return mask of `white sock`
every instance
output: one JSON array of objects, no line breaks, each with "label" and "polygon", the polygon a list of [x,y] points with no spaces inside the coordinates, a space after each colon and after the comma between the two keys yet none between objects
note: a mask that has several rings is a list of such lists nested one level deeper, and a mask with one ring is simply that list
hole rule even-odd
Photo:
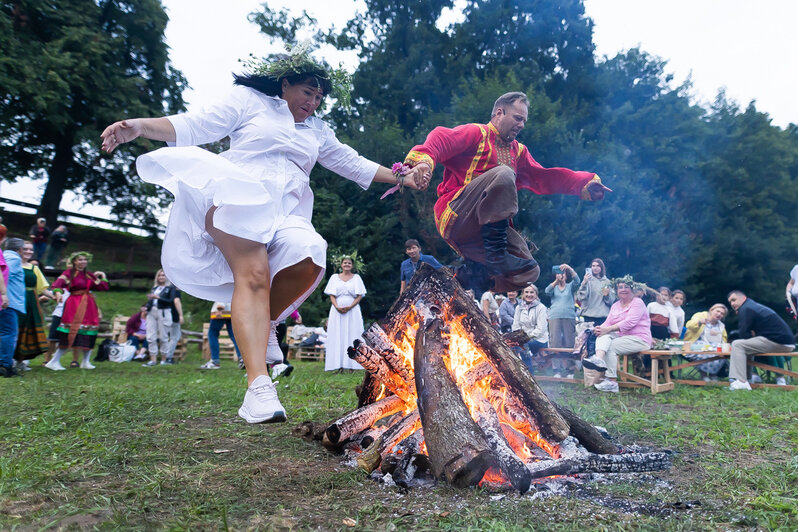
[{"label": "white sock", "polygon": [[91,351],[86,351],[83,356],[83,363],[85,364],[89,363],[90,355],[91,355]]},{"label": "white sock", "polygon": [[54,354],[53,355],[50,361],[53,365],[58,365],[61,357],[66,353],[67,349],[63,348],[58,348]]},{"label": "white sock", "polygon": [[269,338],[267,344],[266,360],[267,364],[271,364],[282,363],[283,359],[283,354],[276,340],[276,327],[279,323],[276,321],[271,321]]}]

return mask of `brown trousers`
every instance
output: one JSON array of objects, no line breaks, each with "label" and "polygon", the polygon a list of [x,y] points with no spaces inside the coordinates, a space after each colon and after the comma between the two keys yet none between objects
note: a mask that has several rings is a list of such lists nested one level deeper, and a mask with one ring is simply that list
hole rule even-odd
[{"label": "brown trousers", "polygon": [[[449,237],[464,258],[483,264],[487,262],[481,231],[482,225],[503,220],[510,220],[518,211],[518,201],[514,170],[504,165],[500,165],[473,179],[450,205],[456,216]],[[539,267],[530,271],[515,275],[495,277],[495,288],[497,292],[522,289],[539,278]],[[507,249],[510,254],[527,259],[532,258],[532,252],[538,249],[533,243],[531,252],[524,236],[510,226],[507,231]]]}]

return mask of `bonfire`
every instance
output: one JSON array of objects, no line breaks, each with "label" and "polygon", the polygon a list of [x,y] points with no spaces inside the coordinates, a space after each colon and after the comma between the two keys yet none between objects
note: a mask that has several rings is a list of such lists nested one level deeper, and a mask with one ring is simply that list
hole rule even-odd
[{"label": "bonfire", "polygon": [[655,471],[670,467],[670,454],[665,452],[625,452],[595,427],[549,398],[512,348],[524,344],[524,333],[498,334],[447,268],[436,270],[423,264],[406,290],[392,306],[385,319],[372,325],[349,350],[349,356],[365,367],[366,375],[359,392],[359,408],[323,428],[307,421],[295,430],[301,435],[319,438],[330,451],[357,453],[357,464],[366,471],[389,475],[398,484],[410,484],[414,478],[429,475],[458,487],[481,485],[511,487],[523,493],[541,479],[561,475]]}]

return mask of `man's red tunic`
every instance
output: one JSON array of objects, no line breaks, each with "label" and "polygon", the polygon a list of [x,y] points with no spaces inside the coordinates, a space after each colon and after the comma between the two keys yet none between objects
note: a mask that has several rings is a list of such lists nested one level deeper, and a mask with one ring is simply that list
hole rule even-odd
[{"label": "man's red tunic", "polygon": [[472,179],[501,164],[507,165],[516,172],[516,189],[525,189],[537,194],[563,194],[578,195],[585,199],[590,199],[586,186],[592,182],[601,182],[599,177],[592,172],[576,171],[564,168],[545,168],[534,160],[526,146],[516,140],[506,145],[500,138],[497,130],[493,124],[473,124],[458,125],[453,129],[438,127],[429,133],[424,143],[413,148],[406,157],[405,164],[413,166],[424,161],[434,170],[436,163],[445,165],[442,182],[437,187],[438,199],[434,207],[436,225],[441,236],[456,250],[457,246],[448,240],[455,217],[450,204]]}]

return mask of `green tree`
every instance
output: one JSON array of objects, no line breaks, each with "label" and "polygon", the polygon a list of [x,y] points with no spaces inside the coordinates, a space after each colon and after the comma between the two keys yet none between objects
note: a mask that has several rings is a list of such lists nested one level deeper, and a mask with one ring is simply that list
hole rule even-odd
[{"label": "green tree", "polygon": [[175,112],[184,109],[181,93],[186,84],[183,75],[170,66],[164,32],[168,19],[159,0],[31,0],[27,1],[3,1],[0,13],[0,127],[0,172],[7,181],[26,176],[49,178],[37,214],[55,221],[64,190],[73,190],[86,200],[112,206],[112,212],[120,218],[131,218],[155,226],[151,202],[166,203],[164,193],[142,183],[132,175],[132,157],[153,146],[145,142],[128,145],[110,157],[100,156],[99,135],[106,125],[125,116],[146,116]]}]

